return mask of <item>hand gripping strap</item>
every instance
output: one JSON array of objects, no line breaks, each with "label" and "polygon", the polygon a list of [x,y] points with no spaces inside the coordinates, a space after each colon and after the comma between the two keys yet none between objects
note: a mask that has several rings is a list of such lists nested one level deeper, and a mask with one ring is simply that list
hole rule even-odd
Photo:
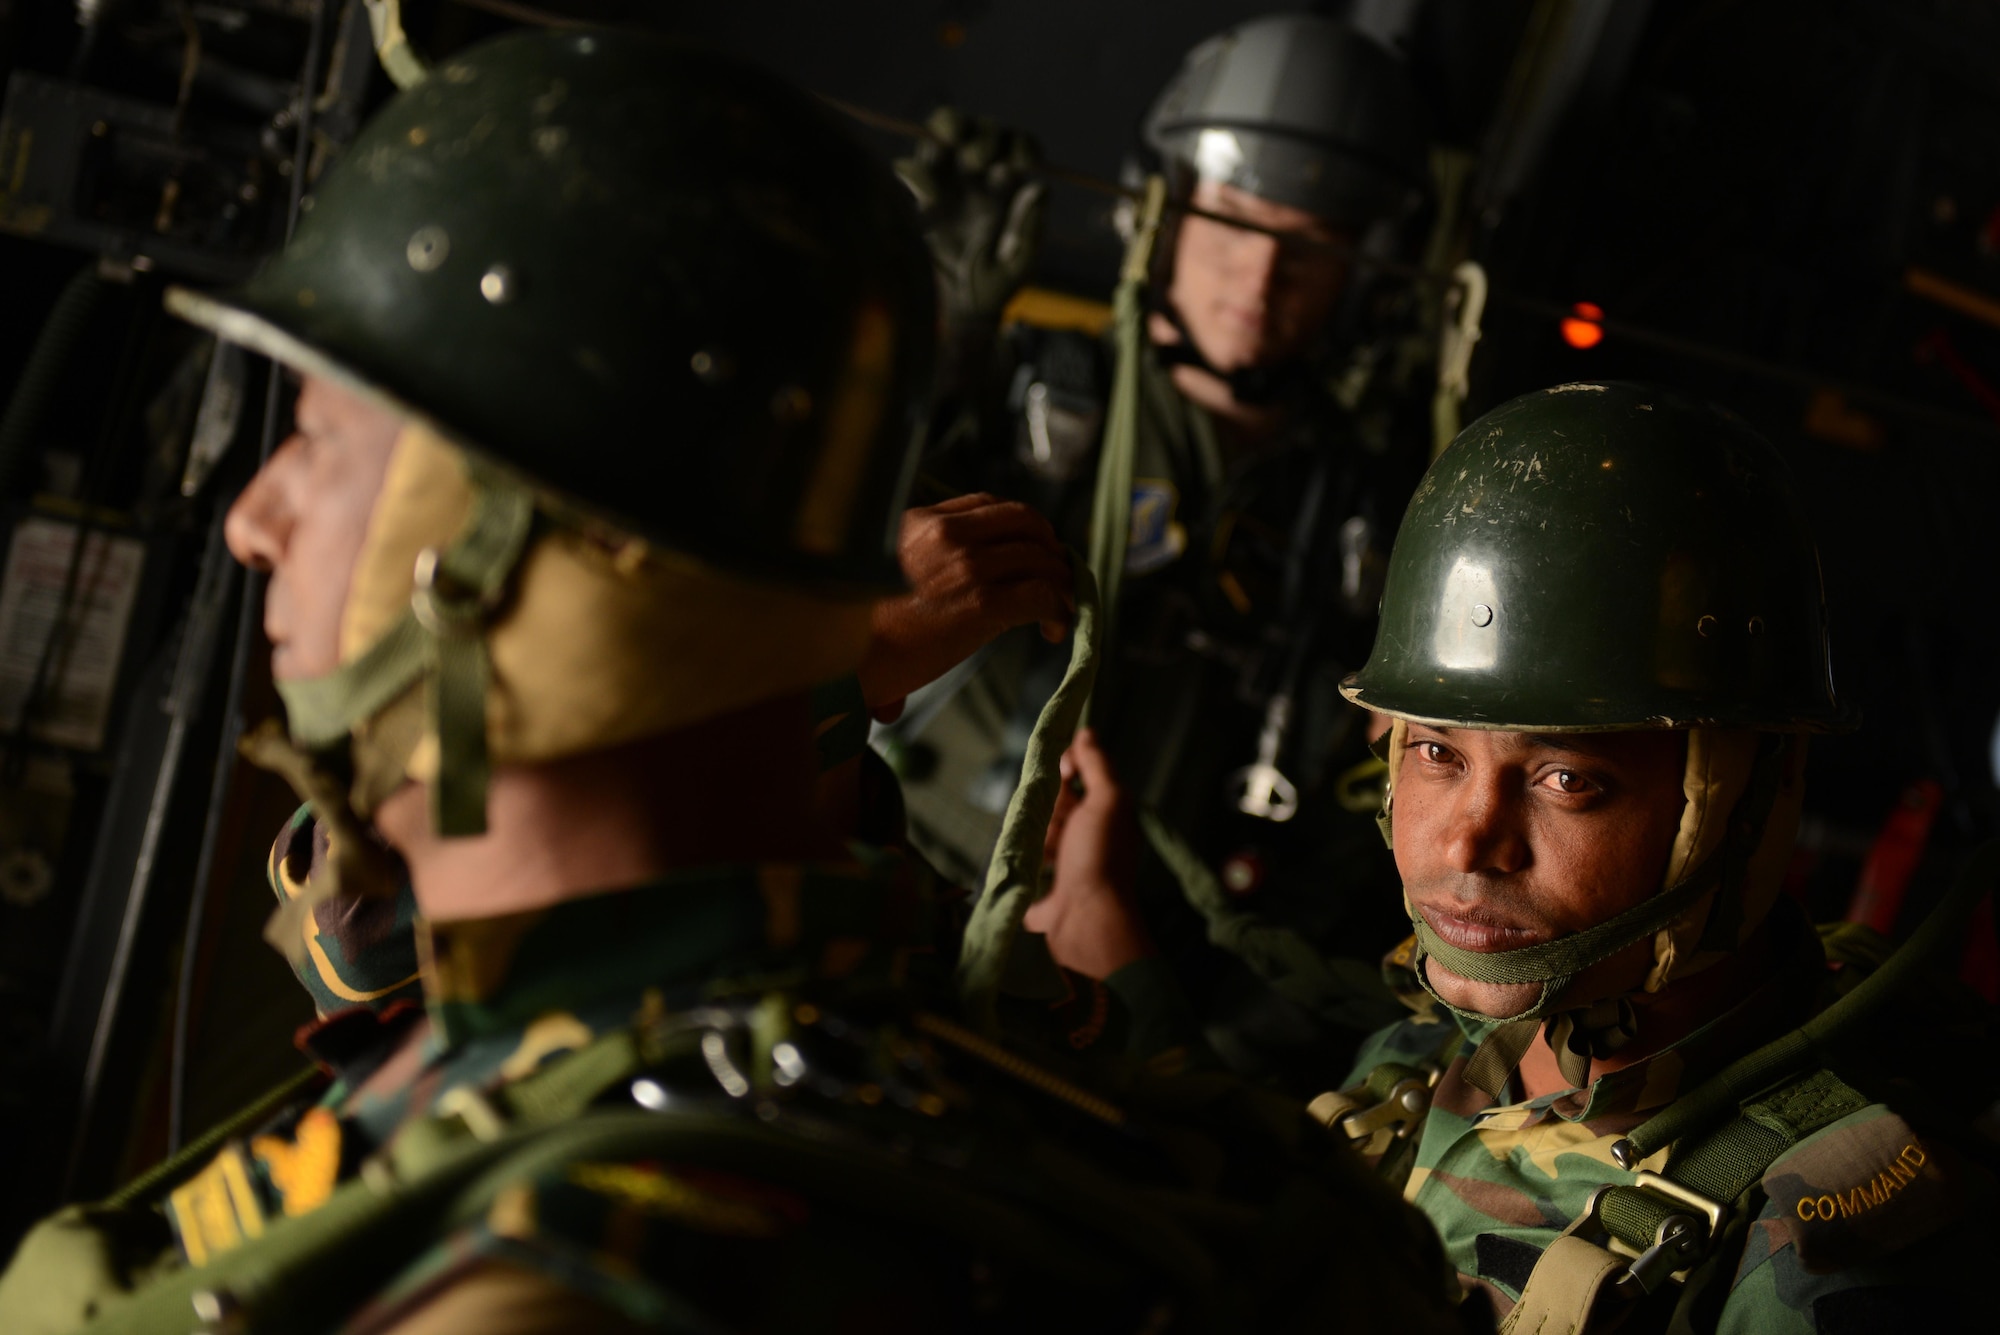
[{"label": "hand gripping strap", "polygon": [[1070,663],[1063,679],[1043,709],[1028,741],[1019,782],[1010,798],[982,894],[966,925],[956,979],[968,1019],[990,1031],[996,1026],[995,1004],[1007,960],[1028,908],[1045,893],[1041,875],[1045,835],[1058,793],[1060,755],[1078,726],[1096,674],[1100,639],[1100,608],[1097,585],[1088,567],[1071,553],[1077,610]]}]

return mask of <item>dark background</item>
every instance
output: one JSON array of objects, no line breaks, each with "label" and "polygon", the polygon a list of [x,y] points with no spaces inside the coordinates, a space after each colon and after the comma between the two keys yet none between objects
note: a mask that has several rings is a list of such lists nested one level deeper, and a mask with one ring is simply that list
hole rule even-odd
[{"label": "dark background", "polygon": [[[1365,0],[1329,5],[1403,49],[1433,111],[1433,138],[1472,172],[1447,252],[1481,260],[1494,285],[1464,418],[1528,389],[1586,376],[1652,379],[1725,402],[1766,432],[1793,463],[1821,540],[1840,688],[1866,716],[1860,732],[1817,744],[1797,883],[1824,917],[1841,915],[1883,822],[1926,780],[1941,794],[1929,841],[1906,847],[1918,865],[1904,931],[1960,853],[1996,825],[1992,740],[2000,687],[2000,617],[1992,514],[2000,460],[2000,14],[1977,0]],[[31,757],[65,770],[73,788],[50,891],[30,905],[0,901],[0,1237],[65,1194],[100,1194],[164,1150],[180,1013],[186,1130],[199,1131],[294,1068],[286,1037],[311,1008],[256,932],[269,903],[261,865],[290,798],[263,776],[228,765],[225,801],[207,818],[227,726],[272,712],[254,642],[240,698],[228,692],[241,590],[199,583],[215,514],[256,460],[266,382],[255,370],[233,451],[199,495],[185,498],[162,389],[200,341],[158,317],[159,289],[180,269],[241,267],[282,234],[295,85],[311,44],[315,0],[219,0],[186,8],[205,40],[179,143],[198,143],[231,188],[256,178],[218,242],[188,242],[181,261],[148,228],[150,177],[124,192],[144,206],[124,233],[0,234],[0,394],[17,384],[64,284],[108,253],[115,263],[27,444],[29,463],[0,488],[0,531],[30,508],[89,514],[146,542],[149,573],[127,644],[113,734],[92,754],[6,737],[0,801],[24,802],[16,782]],[[1195,40],[1270,6],[1186,0],[737,0],[717,4],[545,2],[549,13],[678,31],[744,53],[819,92],[910,121],[947,102],[1033,130],[1052,163],[1113,180],[1129,160],[1143,109]],[[0,74],[27,70],[170,110],[186,53],[184,12],[171,0],[104,0],[92,30],[69,3],[0,0]],[[1120,251],[1104,197],[1057,185],[1037,283],[1090,297],[1108,296]],[[406,0],[404,22],[420,51],[437,57],[532,15],[499,0]],[[380,71],[349,67],[342,98],[321,99],[304,175],[336,155],[354,116],[390,91]],[[320,50],[360,61],[358,4],[328,0]],[[1564,342],[1556,318],[1579,300],[1605,312],[1606,337],[1585,351]],[[1969,314],[1911,292],[1915,268],[1989,303]],[[184,205],[174,227],[195,238],[226,197],[212,192]],[[0,153],[0,202],[15,185]],[[150,822],[152,859],[133,872]],[[885,155],[904,144],[868,128]]]}]

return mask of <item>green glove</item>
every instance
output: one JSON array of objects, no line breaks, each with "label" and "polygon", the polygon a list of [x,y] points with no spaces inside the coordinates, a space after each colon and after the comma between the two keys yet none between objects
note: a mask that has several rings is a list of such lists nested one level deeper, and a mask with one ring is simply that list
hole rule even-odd
[{"label": "green glove", "polygon": [[898,174],[915,195],[939,275],[947,326],[996,325],[1001,312],[1031,271],[1038,248],[1047,185],[1034,174],[1041,161],[1040,149],[1031,135],[946,107],[933,112],[927,123],[929,135],[918,142],[913,155],[895,162]]}]

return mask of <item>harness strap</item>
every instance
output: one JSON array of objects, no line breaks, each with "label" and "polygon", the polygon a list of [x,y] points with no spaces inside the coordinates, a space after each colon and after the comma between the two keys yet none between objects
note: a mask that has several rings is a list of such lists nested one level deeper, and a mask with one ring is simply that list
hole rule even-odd
[{"label": "harness strap", "polygon": [[1519,1301],[1500,1325],[1500,1335],[1580,1335],[1588,1329],[1592,1313],[1623,1270],[1623,1259],[1575,1235],[1565,1234],[1551,1243],[1537,1263]]},{"label": "harness strap", "polygon": [[1135,232],[1127,249],[1114,302],[1115,369],[1095,482],[1090,530],[1090,566],[1100,590],[1104,608],[1104,639],[1109,643],[1130,540],[1132,485],[1137,449],[1142,360],[1145,354],[1145,292],[1149,279],[1152,253],[1165,203],[1165,182],[1160,176],[1149,177]]},{"label": "harness strap", "polygon": [[1071,552],[1076,608],[1070,663],[1060,684],[1042,709],[1023,756],[1021,777],[1009,801],[982,893],[967,922],[955,978],[966,1014],[973,1026],[991,1034],[997,1029],[996,1002],[1010,953],[1029,907],[1047,891],[1042,878],[1044,844],[1060,781],[1059,758],[1079,724],[1097,672],[1105,607],[1090,569]]},{"label": "harness strap", "polygon": [[[1670,1146],[1679,1145],[1663,1172],[1637,1169],[1632,1185],[1607,1185],[1592,1197],[1589,1208],[1540,1259],[1501,1335],[1583,1332],[1611,1274],[1628,1299],[1655,1291],[1670,1277],[1685,1279],[1691,1268],[1709,1255],[1729,1216],[1779,1157],[1808,1137],[1869,1105],[1869,1100],[1826,1069],[1809,1069],[1840,1036],[1872,1016],[1959,940],[1966,920],[2000,875],[2000,841],[1981,846],[1966,860],[1946,898],[1906,944],[1866,980],[1804,1026],[1737,1061],[1612,1146],[1613,1159],[1628,1170]],[[1608,1246],[1593,1245],[1580,1234],[1601,1227]]]},{"label": "harness strap", "polygon": [[[1504,1335],[1577,1335],[1590,1330],[1609,1294],[1618,1296],[1602,1315],[1620,1315],[1671,1279],[1684,1281],[1693,1267],[1708,1257],[1734,1209],[1781,1155],[1814,1133],[1867,1106],[1869,1100],[1823,1069],[1746,1106],[1738,1118],[1698,1141],[1679,1148],[1664,1172],[1638,1171],[1632,1185],[1607,1185],[1593,1194],[1587,1210],[1543,1252],[1500,1332]],[[1602,1231],[1602,1244],[1586,1236]]]},{"label": "harness strap", "polygon": [[411,1237],[436,1236],[484,1217],[502,1190],[577,1162],[661,1159],[765,1176],[805,1191],[835,1193],[867,1209],[935,1229],[940,1221],[981,1247],[1094,1289],[1129,1282],[1134,1271],[1167,1277],[1195,1315],[1217,1316],[1217,1265],[1190,1228],[1215,1214],[1213,1202],[1169,1191],[1130,1192],[1078,1161],[1055,1164],[1047,1147],[1036,1156],[1051,1170],[1010,1200],[968,1191],[954,1179],[847,1137],[825,1140],[790,1135],[745,1116],[688,1109],[666,1114],[593,1106],[610,1090],[660,1062],[677,1040],[700,1043],[700,1025],[683,1028],[616,1030],[488,1096],[461,1086],[440,1100],[438,1113],[406,1126],[385,1150],[311,1213],[272,1220],[261,1235],[196,1266],[169,1273],[134,1293],[105,1296],[92,1335],[182,1328],[194,1311],[227,1311],[247,1329],[319,1330],[357,1291],[407,1259]]}]

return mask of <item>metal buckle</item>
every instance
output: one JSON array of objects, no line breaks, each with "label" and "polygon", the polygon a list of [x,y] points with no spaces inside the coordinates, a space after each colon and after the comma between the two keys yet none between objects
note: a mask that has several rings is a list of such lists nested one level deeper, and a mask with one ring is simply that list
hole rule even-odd
[{"label": "metal buckle", "polygon": [[1651,1245],[1642,1250],[1623,1241],[1602,1224],[1602,1204],[1607,1194],[1625,1184],[1606,1184],[1589,1198],[1585,1222],[1604,1231],[1609,1251],[1632,1259],[1626,1274],[1617,1282],[1650,1294],[1668,1277],[1683,1283],[1720,1230],[1729,1207],[1649,1170],[1636,1172],[1631,1188],[1649,1191],[1691,1208],[1692,1212],[1674,1212],[1661,1221]]},{"label": "metal buckle", "polygon": [[437,635],[461,634],[478,629],[496,602],[457,584],[442,570],[442,554],[437,547],[426,547],[417,556],[413,573],[412,610],[421,626]]},{"label": "metal buckle", "polygon": [[1408,1138],[1422,1122],[1430,1105],[1430,1082],[1415,1076],[1396,1083],[1383,1100],[1375,1105],[1352,1112],[1339,1119],[1339,1128],[1354,1141],[1366,1141],[1378,1131],[1394,1125],[1396,1139]]}]

